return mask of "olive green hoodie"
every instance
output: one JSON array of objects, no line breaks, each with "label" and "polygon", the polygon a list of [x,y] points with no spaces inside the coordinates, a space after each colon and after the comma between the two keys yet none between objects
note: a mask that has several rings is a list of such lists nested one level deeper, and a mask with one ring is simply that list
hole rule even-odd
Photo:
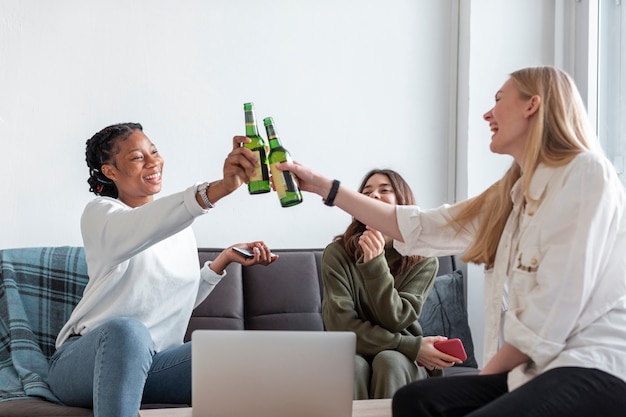
[{"label": "olive green hoodie", "polygon": [[384,253],[364,264],[362,257],[357,263],[347,255],[341,243],[333,242],[325,248],[322,259],[322,274],[324,289],[322,309],[323,318],[326,329],[332,331],[351,331],[357,334],[357,353],[365,357],[371,357],[384,350],[394,350],[402,353],[412,361],[416,360],[421,345],[422,331],[418,319],[422,306],[434,284],[434,280],[438,271],[438,261],[436,257],[426,258],[408,271],[394,278],[388,267],[402,257],[390,244],[385,245]]}]

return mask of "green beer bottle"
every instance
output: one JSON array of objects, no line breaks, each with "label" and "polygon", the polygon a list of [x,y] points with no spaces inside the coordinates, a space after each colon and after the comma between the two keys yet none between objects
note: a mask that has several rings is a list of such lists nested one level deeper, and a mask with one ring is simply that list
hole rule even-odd
[{"label": "green beer bottle", "polygon": [[298,204],[303,201],[302,195],[294,175],[289,171],[282,171],[276,168],[276,164],[287,161],[292,162],[290,154],[281,144],[271,116],[264,119],[264,124],[269,142],[270,150],[268,158],[274,185],[277,192],[282,207],[290,207]]},{"label": "green beer bottle", "polygon": [[249,177],[248,190],[250,194],[255,194],[266,193],[271,190],[269,177],[267,156],[266,151],[266,145],[264,139],[259,135],[258,131],[253,103],[244,103],[245,120],[246,136],[252,140],[251,142],[243,145],[256,154],[259,165],[256,169],[253,176]]}]

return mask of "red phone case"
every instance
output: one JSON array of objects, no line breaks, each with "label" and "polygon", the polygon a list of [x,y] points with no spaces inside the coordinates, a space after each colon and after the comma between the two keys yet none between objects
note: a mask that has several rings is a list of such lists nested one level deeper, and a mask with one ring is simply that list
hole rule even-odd
[{"label": "red phone case", "polygon": [[461,340],[458,338],[454,338],[441,341],[435,342],[434,347],[444,353],[448,354],[457,358],[464,361],[468,358]]},{"label": "red phone case", "polygon": [[[455,357],[463,361],[467,360],[467,355],[463,346],[462,341],[458,338],[449,339],[440,341],[434,343],[434,347],[440,351]],[[418,362],[418,366],[422,366],[424,365]]]}]

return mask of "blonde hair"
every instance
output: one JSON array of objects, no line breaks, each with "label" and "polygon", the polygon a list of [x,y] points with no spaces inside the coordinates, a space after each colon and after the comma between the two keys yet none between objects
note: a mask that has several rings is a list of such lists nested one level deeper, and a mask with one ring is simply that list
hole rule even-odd
[{"label": "blonde hair", "polygon": [[524,194],[529,199],[528,192],[531,180],[539,163],[543,163],[549,166],[563,166],[584,150],[599,151],[594,132],[588,120],[584,103],[571,77],[559,69],[548,66],[521,69],[512,73],[510,77],[518,89],[521,98],[528,99],[539,95],[540,101],[538,109],[532,117],[524,154],[523,167],[515,161],[504,176],[481,194],[453,206],[453,219],[451,224],[459,230],[474,219],[479,218],[479,226],[473,242],[461,258],[466,262],[483,263],[488,267],[493,265],[498,244],[513,205],[509,194],[513,186],[521,177]]}]

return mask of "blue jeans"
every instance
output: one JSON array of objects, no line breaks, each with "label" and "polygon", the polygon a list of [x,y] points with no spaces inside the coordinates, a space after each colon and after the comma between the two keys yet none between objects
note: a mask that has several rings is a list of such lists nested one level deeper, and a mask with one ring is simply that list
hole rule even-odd
[{"label": "blue jeans", "polygon": [[136,319],[128,318],[116,318],[105,323],[83,336],[71,337],[55,352],[50,361],[50,368],[48,382],[54,394],[66,405],[88,408],[93,408],[95,417],[136,417],[141,403],[191,404],[191,344],[187,343],[155,354],[152,339],[146,327]]},{"label": "blue jeans", "polygon": [[539,375],[515,390],[509,392],[507,386],[507,374],[485,375],[463,375],[429,379],[412,383],[399,390],[394,397],[392,403],[393,417],[437,416],[442,417],[500,417],[505,416],[528,417],[571,417],[582,416],[623,417],[626,406],[626,383],[617,377],[596,369],[573,367],[554,368]]}]

